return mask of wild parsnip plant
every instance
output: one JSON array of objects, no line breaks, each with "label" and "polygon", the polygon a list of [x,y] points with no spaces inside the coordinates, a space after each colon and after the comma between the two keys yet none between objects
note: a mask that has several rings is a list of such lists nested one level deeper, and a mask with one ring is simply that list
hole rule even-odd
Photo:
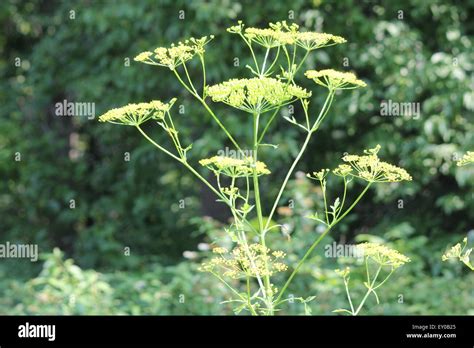
[{"label": "wild parsnip plant", "polygon": [[[245,78],[236,78],[215,84],[207,84],[205,49],[214,36],[191,39],[170,46],[140,53],[134,60],[147,64],[168,68],[178,81],[207,111],[234,146],[239,156],[212,156],[200,160],[199,165],[214,173],[216,184],[209,182],[189,160],[187,155],[193,146],[182,144],[171,111],[175,98],[168,102],[157,101],[129,105],[109,111],[100,117],[100,121],[135,127],[149,142],[187,168],[215,194],[217,200],[228,206],[233,218],[226,230],[235,245],[229,250],[218,245],[213,251],[215,256],[202,263],[201,270],[211,273],[229,289],[236,313],[244,312],[253,315],[274,315],[288,299],[285,295],[291,282],[313,251],[333,228],[352,211],[372,185],[411,180],[411,176],[403,169],[382,161],[378,157],[380,146],[364,151],[364,155],[347,155],[342,158],[343,163],[333,170],[323,169],[307,175],[321,185],[324,199],[324,210],[309,216],[326,228],[322,234],[315,233],[315,239],[297,265],[288,265],[285,261],[285,251],[273,250],[267,243],[267,234],[279,230],[281,226],[273,222],[284,191],[311,139],[321,126],[339,92],[367,86],[355,74],[328,69],[305,71],[304,76],[314,82],[318,93],[325,91],[326,99],[318,112],[312,109],[310,102],[312,92],[297,85],[295,79],[300,74],[308,56],[316,50],[347,42],[343,37],[324,33],[300,31],[298,25],[278,22],[264,29],[248,27],[240,22],[226,30],[231,34],[236,35],[248,49],[253,64],[248,66],[249,76]],[[271,126],[278,118],[282,107],[293,103],[301,105],[303,118],[285,117],[286,121],[303,132],[304,138],[299,151],[280,185],[270,211],[263,212],[260,185],[261,176],[271,175],[271,168],[260,159],[260,149],[266,145],[276,149],[277,145],[266,143]],[[213,112],[212,103],[223,103],[248,115],[252,125],[252,142],[244,146],[225,125],[226,120]],[[368,279],[368,295],[384,283],[388,277],[380,283],[375,283],[381,268],[392,267],[390,273],[407,261],[405,257],[382,246],[367,248],[367,259],[377,262],[380,268],[376,275]],[[155,141],[141,127],[146,121],[155,121],[169,137],[173,150],[166,147],[164,140]],[[331,203],[327,191],[327,179],[342,181],[342,196]],[[192,81],[187,62],[193,59],[200,61],[201,79]],[[353,180],[365,184],[354,201],[347,201],[349,185]],[[275,275],[285,275],[289,273],[284,283],[279,287],[274,283]],[[296,299],[303,303],[307,314],[313,297]],[[354,310],[351,305],[351,314],[357,314],[361,308]],[[251,223],[256,218],[257,225]]]},{"label": "wild parsnip plant", "polygon": [[[472,271],[474,271],[474,266],[470,260],[470,256],[474,248],[467,248],[468,240],[467,236],[463,239],[463,243],[462,247],[460,242],[450,248],[446,253],[442,255],[442,260],[447,261],[451,259],[457,260],[462,263],[466,266]],[[457,161],[457,166],[465,166],[469,164],[474,164],[474,152],[468,150],[462,157],[462,158]]]},{"label": "wild parsnip plant", "polygon": [[348,266],[343,270],[335,270],[343,279],[347,297],[351,309],[338,309],[333,312],[340,313],[347,313],[354,316],[359,314],[370,294],[375,296],[377,303],[379,303],[379,299],[376,290],[386,283],[395,270],[406,263],[410,261],[409,258],[401,254],[397,251],[374,243],[364,243],[357,246],[364,258],[364,262],[367,280],[363,283],[367,290],[358,306],[355,305],[351,296],[349,287],[350,273],[350,269]]},{"label": "wild parsnip plant", "polygon": [[474,164],[474,152],[472,151],[467,151],[460,160],[457,161],[457,166],[464,166],[470,164]]},{"label": "wild parsnip plant", "polygon": [[467,248],[467,238],[466,236],[463,240],[463,244],[461,247],[461,243],[458,243],[452,247],[442,256],[442,260],[445,261],[452,259],[458,260],[468,267],[471,271],[474,271],[474,265],[471,263],[470,258],[473,248]]}]

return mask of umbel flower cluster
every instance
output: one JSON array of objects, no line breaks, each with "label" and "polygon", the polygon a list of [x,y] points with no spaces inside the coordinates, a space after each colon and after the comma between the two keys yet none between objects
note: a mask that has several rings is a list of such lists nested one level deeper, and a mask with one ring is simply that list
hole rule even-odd
[{"label": "umbel flower cluster", "polygon": [[457,163],[458,166],[462,166],[467,165],[473,163],[474,163],[474,152],[472,151],[468,151],[467,153],[463,155],[463,156]]},{"label": "umbel flower cluster", "polygon": [[381,266],[388,266],[394,269],[398,268],[408,262],[410,262],[410,259],[396,250],[387,247],[376,243],[363,243],[356,246],[360,249],[363,256],[372,260]]},{"label": "umbel flower cluster", "polygon": [[472,270],[474,271],[474,266],[470,261],[470,256],[473,250],[473,248],[467,248],[467,238],[466,236],[463,240],[463,245],[462,247],[460,243],[458,243],[452,247],[442,256],[442,261],[446,261],[450,259],[457,259],[461,262],[463,263]]},{"label": "umbel flower cluster", "polygon": [[260,277],[271,276],[276,273],[286,271],[288,267],[281,261],[286,255],[282,250],[272,251],[268,248],[258,243],[247,245],[239,245],[229,252],[226,248],[218,247],[213,249],[214,253],[219,255],[202,264],[201,270],[214,273],[216,272],[221,273],[226,277],[237,279],[248,277]]},{"label": "umbel flower cluster", "polygon": [[346,155],[341,159],[348,164],[342,164],[333,171],[337,176],[353,176],[369,182],[388,182],[411,181],[412,178],[405,169],[396,166],[380,160],[377,154],[380,150],[382,146],[378,145],[372,149],[364,150],[365,155],[361,156],[357,155]]},{"label": "umbel flower cluster", "polygon": [[214,102],[222,102],[228,105],[249,113],[263,113],[291,102],[297,99],[308,98],[312,94],[301,87],[291,84],[285,83],[273,78],[261,77],[263,78],[239,79],[232,79],[225,82],[208,87],[207,92]]},{"label": "umbel flower cluster", "polygon": [[124,125],[137,126],[151,119],[160,120],[164,118],[166,112],[168,112],[174,103],[176,99],[172,99],[169,103],[164,103],[160,101],[156,100],[146,103],[129,104],[119,108],[111,109],[99,117],[99,122],[108,122],[116,124]]},{"label": "umbel flower cluster", "polygon": [[264,163],[260,161],[254,162],[252,157],[248,157],[245,159],[238,159],[230,157],[220,156],[215,156],[210,158],[200,160],[199,163],[207,168],[216,174],[222,174],[231,177],[236,178],[243,177],[247,177],[251,176],[254,172],[254,167],[256,172],[258,176],[272,173],[267,169],[267,167]]},{"label": "umbel flower cluster", "polygon": [[289,25],[284,21],[269,24],[269,28],[264,28],[246,27],[240,20],[238,25],[227,28],[228,32],[242,35],[248,40],[266,48],[273,48],[286,45],[296,45],[309,51],[316,49],[346,42],[344,38],[332,34],[313,32],[300,32],[298,25],[294,23]]},{"label": "umbel flower cluster", "polygon": [[[344,270],[336,269],[335,272],[343,278],[347,298],[351,309],[338,309],[333,312],[346,313],[352,315],[358,315],[367,299],[372,293],[379,304],[379,299],[376,290],[386,283],[396,269],[397,269],[411,260],[396,250],[377,243],[363,243],[356,246],[365,259],[364,263],[365,267],[366,280],[363,284],[367,288],[366,293],[361,300],[358,306],[355,306],[355,302],[349,286],[350,274],[351,270],[348,266]],[[384,276],[382,274],[382,269],[387,269]],[[377,268],[376,272],[372,271],[373,265]]]},{"label": "umbel flower cluster", "polygon": [[[377,154],[380,150],[382,146],[378,145],[375,148],[364,150],[365,155],[346,155],[341,159],[348,164],[342,164],[340,165],[332,171],[335,175],[343,177],[355,177],[371,183],[376,182],[382,183],[385,182],[390,182],[411,181],[412,178],[405,169],[396,166],[380,160]],[[308,175],[308,177],[322,181],[326,178],[330,171],[329,169],[323,169]]]},{"label": "umbel flower cluster", "polygon": [[314,70],[309,70],[305,72],[305,76],[309,79],[311,79],[316,83],[327,88],[332,90],[343,89],[352,89],[360,87],[367,87],[366,83],[358,79],[354,73],[346,72],[341,72],[331,69],[326,69],[318,71]]},{"label": "umbel flower cluster", "polygon": [[202,55],[205,51],[204,46],[215,37],[212,35],[208,37],[206,36],[198,39],[192,38],[183,42],[180,42],[176,45],[172,44],[169,48],[163,47],[158,47],[153,52],[147,51],[142,52],[135,57],[134,60],[140,62],[147,64],[167,67],[171,70],[175,70],[177,67],[193,58],[197,54]]}]

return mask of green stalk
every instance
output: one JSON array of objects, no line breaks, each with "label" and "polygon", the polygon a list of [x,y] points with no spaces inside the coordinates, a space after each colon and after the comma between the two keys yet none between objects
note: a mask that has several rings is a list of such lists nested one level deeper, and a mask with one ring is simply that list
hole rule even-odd
[{"label": "green stalk", "polygon": [[271,48],[267,48],[266,51],[264,58],[264,61],[262,65],[261,74],[260,72],[260,77],[263,77],[265,73],[265,71],[266,61],[267,61],[270,49]]},{"label": "green stalk", "polygon": [[225,197],[216,189],[203,177],[190,165],[184,160],[176,156],[158,144],[152,139],[142,130],[140,126],[136,126],[136,127],[140,132],[149,142],[162,151],[184,165],[187,168],[199,179],[207,186],[221,199],[225,201]]},{"label": "green stalk", "polygon": [[[258,134],[259,114],[255,114],[254,117],[253,128],[254,132],[253,145],[253,179],[255,200],[260,236],[261,243],[263,247],[266,247],[265,236],[263,232],[263,219],[261,203],[259,187],[258,175],[256,167],[258,156]],[[264,278],[265,292],[267,304],[270,314],[273,314],[272,301],[270,294],[271,292],[271,287],[269,275],[265,275]],[[265,267],[268,272],[268,265],[265,261]]]},{"label": "green stalk", "polygon": [[[304,153],[314,131],[315,131],[314,126],[308,133],[302,147],[299,152],[292,164],[282,184],[275,200],[264,230],[266,230],[269,226],[269,224],[277,208],[282,195],[291,176],[296,166]],[[327,97],[318,117],[322,115],[330,108],[331,104],[328,103],[330,99],[332,103],[332,96],[331,98],[332,93],[330,92]]]},{"label": "green stalk", "polygon": [[182,79],[179,75],[176,70],[173,70],[173,71],[177,78],[180,83],[184,86],[186,90],[198,100],[199,100],[206,110],[224,132],[229,139],[233,144],[239,151],[239,152],[243,154],[243,152],[240,147],[236,141],[215,114],[209,107],[203,98],[196,93],[192,90],[187,85]]},{"label": "green stalk", "polygon": [[197,92],[196,88],[194,86],[194,84],[193,84],[188,71],[186,65],[184,61],[182,65],[186,75],[187,79],[189,83],[189,84],[194,92],[195,95],[198,95]]},{"label": "green stalk", "polygon": [[243,243],[246,252],[250,261],[251,267],[255,270],[257,281],[264,297],[266,297],[266,292],[264,284],[263,284],[260,276],[257,271],[257,268],[251,254],[246,237],[244,232],[242,230],[241,235],[241,239]]},{"label": "green stalk", "polygon": [[246,301],[246,299],[237,291],[230,285],[221,277],[216,273],[214,272],[209,272],[212,274],[217,278],[236,295],[243,301]]},{"label": "green stalk", "polygon": [[206,70],[204,58],[202,55],[199,55],[199,56],[201,63],[203,75],[203,79],[202,90],[203,95],[202,98],[204,98],[205,94],[205,90],[207,82],[206,80],[207,78],[206,74]]},{"label": "green stalk", "polygon": [[370,287],[365,295],[357,309],[353,314],[355,317],[359,313],[368,297],[373,290],[373,287],[379,274],[381,270],[382,266],[379,266],[379,267],[374,277],[373,281],[370,285]]},{"label": "green stalk", "polygon": [[257,314],[253,308],[252,304],[251,303],[251,299],[250,282],[250,278],[248,275],[246,278],[247,291],[248,301],[248,306],[251,313],[256,316]]},{"label": "green stalk", "polygon": [[247,41],[247,40],[240,32],[239,34],[245,43],[246,43],[250,50],[255,66],[257,70],[257,73],[260,74],[260,72],[257,60],[251,44],[251,42]]},{"label": "green stalk", "polygon": [[277,52],[274,59],[272,63],[267,70],[267,72],[270,72],[273,67],[277,61],[280,53],[280,46],[278,46]]},{"label": "green stalk", "polygon": [[278,106],[275,110],[274,112],[267,123],[258,140],[258,144],[260,144],[263,140],[263,138],[268,129],[272,123],[277,114],[280,110],[281,106]]},{"label": "green stalk", "polygon": [[312,252],[320,242],[338,222],[342,220],[357,204],[360,200],[365,194],[371,185],[373,183],[369,182],[369,183],[357,198],[352,204],[344,213],[344,214],[331,223],[327,228],[316,241],[312,244],[303,257],[299,262],[284,285],[275,301],[277,306],[279,302],[292,280],[306,260],[311,254]]},{"label": "green stalk", "polygon": [[152,139],[143,131],[139,125],[138,125],[136,126],[135,126],[146,139],[155,146],[162,151],[171,157],[180,162],[182,162],[182,159],[173,154],[166,149],[162,147],[162,146],[158,144]]},{"label": "green stalk", "polygon": [[344,279],[345,289],[346,289],[346,293],[351,309],[352,313],[354,313],[354,308],[351,298],[348,286],[348,280]]},{"label": "green stalk", "polygon": [[332,227],[333,226],[329,226],[321,236],[312,244],[303,257],[298,263],[297,265],[284,285],[275,301],[275,305],[278,305],[281,298],[285,292],[290,283],[306,260],[310,255],[315,248],[324,237],[328,234]]},{"label": "green stalk", "polygon": [[259,116],[257,113],[254,117],[253,128],[254,132],[253,161],[254,168],[253,169],[253,179],[255,199],[259,225],[260,233],[262,233],[263,229],[263,220],[259,188],[258,178],[258,174],[256,169],[258,153],[258,143],[257,145],[258,129]]}]

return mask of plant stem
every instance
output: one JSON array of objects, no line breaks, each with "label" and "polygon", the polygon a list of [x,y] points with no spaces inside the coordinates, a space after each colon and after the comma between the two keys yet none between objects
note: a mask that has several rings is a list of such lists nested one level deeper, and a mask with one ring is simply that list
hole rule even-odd
[{"label": "plant stem", "polygon": [[[263,219],[260,195],[258,176],[257,170],[258,150],[258,132],[259,120],[260,114],[255,114],[253,118],[253,131],[254,135],[253,140],[253,178],[255,201],[257,216],[259,227],[259,234],[261,243],[264,248],[266,248],[265,234],[263,227]],[[267,273],[264,277],[266,303],[270,314],[273,314],[272,302],[271,289],[270,279]],[[268,264],[265,260],[265,268],[268,274]]]},{"label": "plant stem", "polygon": [[275,110],[274,112],[267,123],[265,127],[261,133],[261,134],[258,140],[258,144],[260,144],[263,140],[263,138],[268,129],[272,123],[277,114],[280,110],[281,106],[278,106]]},{"label": "plant stem", "polygon": [[351,211],[364,195],[372,184],[370,181],[369,183],[359,195],[350,207],[346,210],[342,216],[333,221],[314,243],[310,247],[299,262],[284,285],[275,301],[277,306],[279,302],[284,293],[294,277],[315,248],[320,242],[338,222],[339,222]]},{"label": "plant stem", "polygon": [[246,43],[250,50],[255,66],[257,70],[256,72],[259,74],[260,74],[258,63],[254,52],[252,47],[251,42],[249,42],[240,32],[239,34],[245,43]]},{"label": "plant stem", "polygon": [[188,71],[186,65],[184,61],[182,65],[186,75],[188,81],[192,89],[193,90],[195,95],[198,95],[197,91],[193,84]]},{"label": "plant stem", "polygon": [[261,234],[263,230],[263,220],[259,188],[258,178],[258,174],[256,169],[258,157],[258,145],[257,141],[258,135],[258,130],[259,114],[255,114],[253,122],[254,137],[253,152],[253,179],[255,199],[256,207],[260,232]]},{"label": "plant stem", "polygon": [[291,176],[295,168],[302,156],[311,138],[312,134],[312,132],[308,132],[308,133],[302,146],[297,156],[293,162],[281,186],[273,205],[267,221],[265,226],[265,230],[267,230],[269,226],[271,219],[272,219],[282,195]]},{"label": "plant stem", "polygon": [[333,226],[329,226],[320,236],[310,247],[306,252],[301,260],[300,260],[288,279],[284,285],[275,301],[275,305],[278,305],[281,298],[294,277],[298,272],[301,267],[312,252],[322,239],[328,234],[332,227]]},{"label": "plant stem", "polygon": [[136,127],[145,138],[151,143],[159,149],[171,157],[180,162],[182,161],[181,158],[178,157],[170,152],[166,149],[162,147],[162,146],[158,144],[152,139],[142,130],[140,126],[137,125]]},{"label": "plant stem", "polygon": [[274,59],[272,63],[267,70],[267,71],[271,71],[271,70],[277,61],[280,53],[280,46],[278,46],[277,52]]},{"label": "plant stem", "polygon": [[326,192],[326,180],[324,179],[322,180],[320,180],[320,185],[322,190],[323,198],[325,213],[326,224],[329,225],[329,217],[327,201]]},{"label": "plant stem", "polygon": [[369,182],[364,189],[359,195],[357,198],[345,212],[332,223],[333,226],[343,219],[357,204],[360,200],[365,194],[372,184],[372,182]]},{"label": "plant stem", "polygon": [[[305,140],[297,156],[293,162],[282,184],[272,207],[270,214],[266,223],[265,230],[267,229],[272,218],[277,208],[282,195],[291,176],[296,166],[304,153],[313,133],[315,130],[313,126],[313,130],[309,130]],[[322,115],[331,107],[328,103],[331,98],[331,91],[327,96],[324,104],[322,108],[318,117]]]},{"label": "plant stem", "polygon": [[218,279],[228,288],[243,301],[246,301],[246,299],[236,290],[230,285],[221,277],[216,273],[214,272],[209,272],[212,274]]},{"label": "plant stem", "polygon": [[200,96],[189,87],[187,85],[182,79],[175,69],[173,71],[176,76],[178,80],[185,88],[188,92],[198,100],[199,100],[206,110],[224,132],[228,138],[239,151],[240,153],[244,153],[243,152],[238,144],[227,129],[222,123],[212,110],[210,108],[202,97]]},{"label": "plant stem", "polygon": [[208,105],[205,100],[198,96],[197,97],[197,98],[208,112],[213,118],[220,127],[222,129],[229,139],[240,153],[246,158],[245,154],[235,139],[234,139],[230,133],[218,118],[212,110]]},{"label": "plant stem", "polygon": [[267,47],[266,52],[264,58],[260,75],[260,77],[263,77],[265,73],[265,69],[267,58],[268,60],[268,56],[270,49],[268,48]]},{"label": "plant stem", "polygon": [[343,196],[339,210],[337,213],[337,214],[338,215],[333,218],[337,218],[343,210],[347,194],[347,181],[346,177],[343,178],[344,184]]},{"label": "plant stem", "polygon": [[207,82],[206,79],[207,79],[206,72],[205,61],[203,56],[201,55],[199,55],[199,56],[201,63],[203,75],[202,93],[202,98],[206,97],[205,96],[205,91]]},{"label": "plant stem", "polygon": [[368,290],[361,302],[357,309],[353,314],[354,316],[358,315],[364,304],[370,294],[374,289],[373,287],[379,274],[381,270],[382,266],[379,266],[379,267],[373,279],[373,281],[369,286]]},{"label": "plant stem", "polygon": [[348,286],[348,280],[344,279],[344,282],[347,296],[351,309],[352,313],[354,313],[354,308],[351,298]]},{"label": "plant stem", "polygon": [[258,315],[255,311],[251,303],[251,297],[250,282],[250,278],[251,277],[247,276],[246,281],[247,288],[248,304],[249,310],[252,314],[252,315],[256,316]]},{"label": "plant stem", "polygon": [[249,248],[247,240],[244,232],[242,230],[241,232],[241,241],[243,242],[244,248],[246,252],[250,262],[251,267],[255,270],[256,278],[263,295],[266,296],[265,286],[262,282],[261,278],[257,271],[257,268]]},{"label": "plant stem", "polygon": [[152,139],[142,130],[140,126],[136,126],[136,127],[145,138],[152,144],[165,153],[184,165],[187,168],[199,179],[207,186],[221,199],[225,201],[226,201],[225,197],[203,177],[190,165],[184,160],[176,156],[158,144]]}]

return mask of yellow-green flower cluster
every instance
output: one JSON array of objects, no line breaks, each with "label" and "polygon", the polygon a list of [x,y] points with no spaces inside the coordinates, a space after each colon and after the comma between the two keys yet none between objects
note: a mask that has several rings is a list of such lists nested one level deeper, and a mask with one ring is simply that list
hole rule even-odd
[{"label": "yellow-green flower cluster", "polygon": [[307,50],[312,50],[337,44],[345,43],[347,41],[343,37],[330,34],[326,33],[310,32],[300,32],[297,36],[297,45]]},{"label": "yellow-green flower cluster", "polygon": [[260,244],[256,243],[248,246],[240,245],[229,252],[224,248],[218,247],[213,250],[218,256],[212,258],[201,265],[200,270],[215,273],[219,273],[226,277],[237,279],[249,277],[258,277],[271,276],[276,273],[286,271],[288,267],[281,260],[286,256],[283,251],[272,251],[268,248]]},{"label": "yellow-green flower cluster", "polygon": [[311,50],[332,45],[347,42],[344,38],[330,34],[314,32],[300,32],[298,24],[287,24],[286,21],[270,23],[268,28],[261,28],[249,27],[244,29],[244,24],[239,20],[238,25],[226,29],[232,33],[236,33],[242,35],[251,42],[254,42],[266,48],[272,48],[287,45],[293,45],[295,44],[307,50]]},{"label": "yellow-green flower cluster", "polygon": [[350,165],[344,164],[342,164],[333,170],[333,173],[338,176],[345,177],[351,174],[352,172],[352,168]]},{"label": "yellow-green flower cluster", "polygon": [[336,175],[344,177],[350,175],[364,180],[370,182],[390,182],[411,181],[412,178],[405,169],[396,166],[382,161],[381,162],[377,154],[381,148],[378,144],[375,148],[364,151],[365,155],[361,156],[355,155],[346,155],[341,159],[348,164],[343,164],[336,168],[333,172]]},{"label": "yellow-green flower cluster", "polygon": [[311,93],[296,85],[284,83],[276,79],[264,77],[260,78],[240,79],[232,79],[216,85],[211,86],[207,88],[207,94],[216,102],[222,102],[236,108],[253,114],[266,112],[276,108],[283,104],[291,102],[297,99],[310,97]]},{"label": "yellow-green flower cluster", "polygon": [[134,60],[140,62],[152,65],[155,65],[167,67],[171,70],[173,70],[180,65],[193,58],[197,54],[202,55],[205,51],[204,47],[209,41],[213,39],[212,35],[209,37],[206,36],[198,39],[192,38],[183,42],[179,42],[177,45],[173,44],[169,47],[158,47],[153,52],[149,51],[142,52],[135,57]]},{"label": "yellow-green flower cluster", "polygon": [[462,262],[472,270],[474,270],[474,266],[470,263],[470,255],[472,252],[473,248],[470,248],[466,249],[467,245],[467,238],[463,238],[463,245],[462,247],[460,243],[458,243],[452,247],[442,256],[442,261],[446,261],[449,259],[458,259]]},{"label": "yellow-green flower cluster", "polygon": [[335,272],[337,274],[343,278],[347,278],[350,274],[350,268],[348,267],[345,268],[341,270],[342,269],[336,269]]},{"label": "yellow-green flower cluster", "polygon": [[356,246],[359,248],[363,254],[364,258],[368,258],[371,259],[381,266],[389,266],[395,269],[401,266],[410,261],[410,259],[396,250],[388,248],[386,246],[374,243],[363,243]]},{"label": "yellow-green flower cluster", "polygon": [[316,179],[320,181],[322,181],[325,179],[329,172],[329,169],[323,169],[317,172],[313,172],[312,174],[307,174],[307,177],[312,179]]},{"label": "yellow-green flower cluster", "polygon": [[462,166],[467,165],[473,163],[474,163],[474,152],[470,151],[469,151],[458,161],[457,162],[457,166]]},{"label": "yellow-green flower cluster", "polygon": [[164,103],[160,101],[156,100],[146,103],[129,104],[123,107],[111,109],[99,117],[99,122],[108,122],[116,124],[133,126],[137,126],[151,119],[161,120],[173,105],[176,99],[172,99],[169,103]]},{"label": "yellow-green flower cluster", "polygon": [[331,90],[342,89],[352,89],[360,87],[366,87],[366,83],[364,81],[357,79],[356,75],[352,73],[348,72],[342,72],[331,69],[326,69],[318,71],[314,70],[309,70],[304,73],[306,77],[313,80],[314,82]]},{"label": "yellow-green flower cluster", "polygon": [[271,48],[289,44],[293,44],[296,42],[297,36],[298,25],[294,24],[290,25],[287,25],[286,22],[278,22],[274,24],[272,23],[269,24],[270,28],[263,28],[265,29],[250,27],[245,29],[244,36],[249,40],[254,42],[267,48]]},{"label": "yellow-green flower cluster", "polygon": [[257,175],[266,175],[271,173],[263,162],[257,161],[254,167],[253,158],[249,157],[245,159],[239,159],[230,157],[222,156],[216,156],[209,158],[200,160],[199,163],[207,168],[217,174],[223,174],[232,177],[236,178],[243,177],[247,177],[252,176],[255,168]]}]

